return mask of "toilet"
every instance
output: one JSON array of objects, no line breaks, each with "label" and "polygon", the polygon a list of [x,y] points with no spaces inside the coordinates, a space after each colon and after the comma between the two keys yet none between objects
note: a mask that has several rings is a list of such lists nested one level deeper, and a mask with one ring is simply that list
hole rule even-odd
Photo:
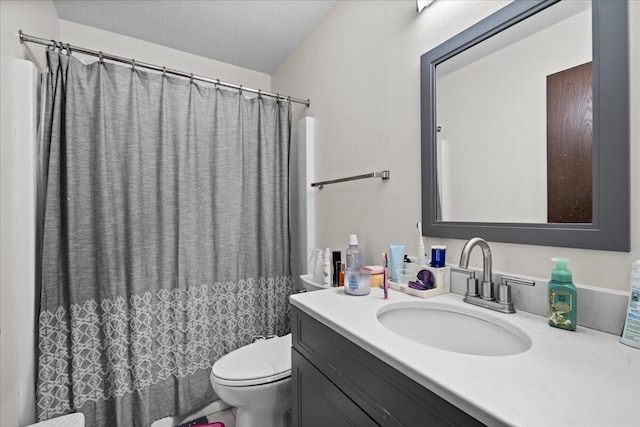
[{"label": "toilet", "polygon": [[291,407],[291,333],[284,336],[255,342],[235,350],[222,357],[213,366],[210,377],[211,383],[215,392],[222,401],[237,408],[236,427],[262,426],[267,427],[282,427],[286,426],[287,413]]},{"label": "toilet", "polygon": [[[291,333],[281,337],[258,341],[235,350],[227,354],[214,363],[210,376],[210,381],[215,392],[222,401],[237,408],[236,427],[284,427],[289,424],[288,419],[291,407]],[[306,291],[318,290],[327,287],[314,281],[310,275],[302,275],[301,279]]]}]

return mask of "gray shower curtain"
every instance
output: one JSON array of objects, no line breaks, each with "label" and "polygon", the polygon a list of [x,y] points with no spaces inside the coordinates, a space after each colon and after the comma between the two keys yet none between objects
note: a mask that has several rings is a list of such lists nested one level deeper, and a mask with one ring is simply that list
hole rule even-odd
[{"label": "gray shower curtain", "polygon": [[73,57],[49,51],[49,71],[43,75],[44,105],[42,155],[45,205],[44,220],[37,404],[39,421],[70,412],[83,411],[89,426],[149,426],[153,420],[187,412],[216,399],[208,379],[212,364],[225,353],[250,342],[255,334],[285,334],[290,331],[288,297],[292,291],[289,261],[289,159],[290,103],[265,97],[246,99],[241,93],[119,65],[97,62],[87,65]]}]

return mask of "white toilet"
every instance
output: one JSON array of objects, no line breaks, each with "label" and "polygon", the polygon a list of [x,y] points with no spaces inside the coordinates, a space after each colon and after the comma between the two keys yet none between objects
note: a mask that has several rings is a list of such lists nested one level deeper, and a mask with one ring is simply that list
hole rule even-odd
[{"label": "white toilet", "polygon": [[237,408],[236,427],[262,426],[269,427],[282,427],[286,425],[286,413],[291,407],[291,333],[284,336],[255,342],[235,350],[222,357],[213,366],[210,377],[213,389],[221,400]]},{"label": "white toilet", "polygon": [[[287,427],[287,419],[291,406],[291,333],[284,336],[255,342],[235,350],[222,357],[213,365],[210,376],[211,383],[215,392],[222,401],[237,408],[236,427]],[[327,287],[314,281],[310,274],[301,277],[304,288],[309,292]]]}]

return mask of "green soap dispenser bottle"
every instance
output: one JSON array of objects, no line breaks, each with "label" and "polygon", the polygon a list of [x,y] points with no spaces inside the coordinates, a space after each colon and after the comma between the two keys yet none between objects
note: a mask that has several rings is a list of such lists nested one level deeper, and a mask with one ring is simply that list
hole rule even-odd
[{"label": "green soap dispenser bottle", "polygon": [[568,330],[575,331],[576,327],[577,307],[577,299],[576,288],[572,281],[572,273],[566,268],[569,258],[552,258],[552,261],[556,262],[556,267],[552,273],[552,279],[548,285],[548,307],[549,325],[555,327]]}]

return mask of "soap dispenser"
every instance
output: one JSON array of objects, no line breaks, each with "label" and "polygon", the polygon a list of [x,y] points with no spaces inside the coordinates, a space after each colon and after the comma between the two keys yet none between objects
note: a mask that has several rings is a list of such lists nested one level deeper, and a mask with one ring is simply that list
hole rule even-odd
[{"label": "soap dispenser", "polygon": [[552,273],[552,279],[549,283],[548,290],[548,307],[549,325],[555,327],[567,330],[575,331],[576,327],[577,307],[577,299],[576,288],[572,281],[572,275],[566,266],[569,261],[569,258],[553,258],[552,261],[556,262],[556,266]]}]

